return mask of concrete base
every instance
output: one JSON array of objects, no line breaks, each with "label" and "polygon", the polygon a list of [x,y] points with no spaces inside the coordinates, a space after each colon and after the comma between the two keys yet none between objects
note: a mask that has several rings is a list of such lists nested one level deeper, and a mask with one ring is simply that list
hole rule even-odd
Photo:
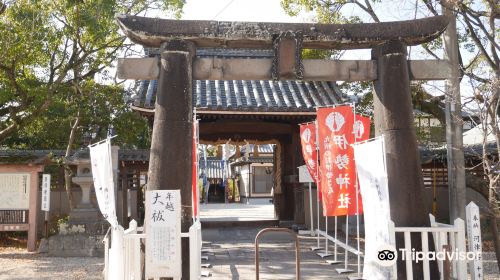
[{"label": "concrete base", "polygon": [[95,208],[91,205],[79,205],[78,207],[72,210],[71,211],[69,215],[69,221],[74,224],[76,224],[80,222],[93,221],[104,219],[98,209]]},{"label": "concrete base", "polygon": [[337,273],[341,274],[346,273],[350,273],[354,271],[350,269],[341,268],[343,269],[336,269]]},{"label": "concrete base", "polygon": [[330,253],[321,252],[319,252],[316,254],[322,258],[324,258],[334,255]]},{"label": "concrete base", "polygon": [[91,236],[84,233],[76,233],[78,234],[56,235],[50,237],[48,243],[48,256],[67,257],[104,257],[104,244],[102,243],[103,235]]},{"label": "concrete base", "polygon": [[356,276],[348,276],[348,279],[351,280],[364,280],[368,278],[363,278],[362,275],[358,275]]},{"label": "concrete base", "polygon": [[339,261],[333,260],[326,260],[326,264],[327,263],[331,265],[339,264],[343,262]]}]

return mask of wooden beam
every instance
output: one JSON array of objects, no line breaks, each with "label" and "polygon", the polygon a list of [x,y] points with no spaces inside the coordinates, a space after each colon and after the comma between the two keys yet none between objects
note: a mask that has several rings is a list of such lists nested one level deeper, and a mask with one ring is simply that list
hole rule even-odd
[{"label": "wooden beam", "polygon": [[[193,78],[196,80],[272,80],[271,72],[272,64],[272,59],[268,58],[263,59],[219,58],[196,58],[193,63]],[[372,81],[377,79],[376,61],[372,60],[328,60],[312,59],[303,61],[304,67],[304,80],[311,81]],[[118,78],[123,79],[151,80],[158,79],[159,67],[158,58],[124,58],[118,60]],[[408,62],[408,68],[411,80],[441,80],[451,78],[451,71],[449,66],[445,61],[437,60],[416,60]]]},{"label": "wooden beam", "polygon": [[440,35],[445,29],[449,21],[447,17],[439,16],[413,20],[376,23],[334,24],[300,23],[237,22],[228,22],[189,20],[174,20],[126,15],[118,15],[117,21],[124,34],[136,43],[149,47],[159,47],[162,42],[174,39],[181,39],[194,42],[197,47],[252,48],[271,48],[274,37],[284,32],[299,33],[303,35],[303,47],[315,49],[350,49],[371,48],[391,40],[399,40],[408,45],[418,45],[432,40]]},{"label": "wooden beam", "polygon": [[[290,111],[257,111],[259,112],[251,111],[221,111],[211,110],[197,109],[197,114],[204,115],[258,115],[281,116],[316,116],[316,111],[305,112],[303,111],[298,112]],[[154,113],[154,109],[150,109],[152,110],[150,111]]]},{"label": "wooden beam", "polygon": [[200,126],[200,135],[206,135],[226,133],[228,132],[237,134],[242,133],[252,134],[253,133],[257,134],[276,135],[289,135],[292,131],[292,125],[283,123],[259,122],[235,121],[233,122],[220,122],[202,123]]}]

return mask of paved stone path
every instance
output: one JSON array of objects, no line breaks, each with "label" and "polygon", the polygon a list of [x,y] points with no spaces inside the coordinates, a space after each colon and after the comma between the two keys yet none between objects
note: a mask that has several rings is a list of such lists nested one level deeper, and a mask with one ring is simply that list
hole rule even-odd
[{"label": "paved stone path", "polygon": [[[211,279],[255,279],[255,272],[254,257],[255,252],[254,245],[255,237],[259,229],[249,228],[219,228],[217,229],[207,229],[203,230],[204,248],[208,248],[208,252],[209,261],[203,261],[212,264],[212,268],[206,270],[211,272],[212,276]],[[295,279],[295,257],[294,246],[286,235],[278,233],[270,233],[261,239],[260,253],[260,279]],[[301,279],[347,279],[348,274],[340,275],[334,270],[337,268],[343,268],[343,265],[328,265],[309,248],[316,245],[316,238],[307,237],[300,238],[301,248]],[[355,263],[356,258],[350,253],[350,262]],[[344,256],[341,252],[337,257],[343,261]],[[350,266],[351,269],[357,269],[353,266]]]},{"label": "paved stone path", "polygon": [[274,205],[268,201],[270,199],[251,199],[248,204],[242,203],[216,203],[202,204],[200,205],[202,222],[215,221],[252,221],[273,220],[275,219],[274,212]]},{"label": "paved stone path", "polygon": [[[212,268],[203,269],[212,273],[212,277],[207,279],[255,279],[254,248],[254,240],[259,229],[251,228],[216,228],[203,230],[204,248],[208,249],[209,260],[203,262],[212,264]],[[260,279],[295,279],[295,259],[294,246],[285,235],[271,234],[262,238],[260,249],[261,254],[260,261]],[[300,238],[301,248],[301,279],[346,279],[350,276],[355,276],[355,273],[341,274],[336,273],[336,268],[344,268],[344,264],[330,265],[309,249],[316,244],[316,238],[305,236]],[[484,252],[483,257],[483,266],[486,273],[484,280],[496,280],[500,279],[495,257],[493,252]],[[356,272],[356,256],[349,254],[349,268]],[[344,261],[343,249],[339,248],[338,260]],[[330,253],[334,247],[330,242]],[[320,244],[324,246],[324,240]]]}]

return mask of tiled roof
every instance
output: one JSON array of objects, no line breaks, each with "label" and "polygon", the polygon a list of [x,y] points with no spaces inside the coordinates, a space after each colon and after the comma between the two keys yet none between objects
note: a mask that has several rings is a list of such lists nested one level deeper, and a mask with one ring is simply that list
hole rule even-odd
[{"label": "tiled roof", "polygon": [[[258,152],[261,153],[268,153],[272,154],[274,151],[274,144],[267,144],[263,145],[258,145]],[[247,151],[247,145],[242,146],[240,150],[242,154],[249,152],[253,154],[254,144],[249,144],[249,151]]]},{"label": "tiled roof", "polygon": [[[288,81],[244,80],[232,80],[228,81],[216,80],[197,80],[193,82],[193,104],[197,109],[219,111],[245,111],[268,112],[314,112],[316,107],[344,103],[352,99],[342,94],[334,82]],[[154,109],[157,87],[157,80],[146,80],[142,81],[138,93],[134,95],[134,106],[150,109]]]},{"label": "tiled roof", "polygon": [[251,157],[245,158],[247,157],[241,157],[232,162],[231,165],[241,165],[255,163],[274,163],[274,159],[271,157]]},{"label": "tiled roof", "polygon": [[205,167],[204,159],[200,157],[200,164],[199,162],[200,170],[200,176],[205,173],[208,179],[212,179],[223,178],[223,173],[229,174],[229,170],[228,166],[227,161],[223,161],[219,159],[209,157],[206,161],[206,170]]},{"label": "tiled roof", "polygon": [[[313,112],[317,106],[333,105],[352,101],[353,98],[342,93],[335,82],[303,81],[290,80],[286,81],[252,80],[194,80],[193,85],[193,106],[200,110],[214,111],[277,112]],[[225,49],[197,49],[196,57],[205,57],[246,58],[250,59],[263,58],[273,58],[273,50]],[[158,84],[157,80],[142,80],[138,90],[132,97],[134,101],[133,106],[149,109],[154,109]],[[146,56],[154,57],[158,55],[158,49],[145,49]]]}]

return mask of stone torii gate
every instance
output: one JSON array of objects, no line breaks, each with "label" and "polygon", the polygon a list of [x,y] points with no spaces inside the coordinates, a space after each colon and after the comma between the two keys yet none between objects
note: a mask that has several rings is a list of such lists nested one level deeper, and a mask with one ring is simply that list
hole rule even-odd
[{"label": "stone torii gate", "polygon": [[[391,215],[396,226],[427,226],[429,222],[423,203],[423,183],[415,133],[410,90],[410,80],[437,80],[449,78],[451,72],[447,61],[407,61],[406,47],[431,41],[440,35],[448,26],[448,18],[440,16],[408,21],[380,23],[334,25],[330,24],[276,23],[229,22],[172,20],[124,15],[117,18],[119,26],[131,40],[146,47],[160,48],[160,58],[136,58],[120,59],[118,63],[118,77],[125,79],[159,79],[154,119],[149,171],[148,190],[163,189],[181,189],[183,210],[182,217],[182,231],[187,232],[191,222],[191,183],[192,95],[192,79],[209,80],[250,80],[254,79],[271,80],[281,80],[300,79],[316,81],[374,81],[375,134],[385,134]],[[372,60],[361,61],[301,60],[302,48],[315,49],[372,49]],[[274,58],[252,59],[194,58],[196,48],[225,48],[274,49]],[[189,279],[189,253],[187,240],[183,240],[183,279]],[[406,271],[400,261],[398,267],[398,278],[402,278]]]}]

